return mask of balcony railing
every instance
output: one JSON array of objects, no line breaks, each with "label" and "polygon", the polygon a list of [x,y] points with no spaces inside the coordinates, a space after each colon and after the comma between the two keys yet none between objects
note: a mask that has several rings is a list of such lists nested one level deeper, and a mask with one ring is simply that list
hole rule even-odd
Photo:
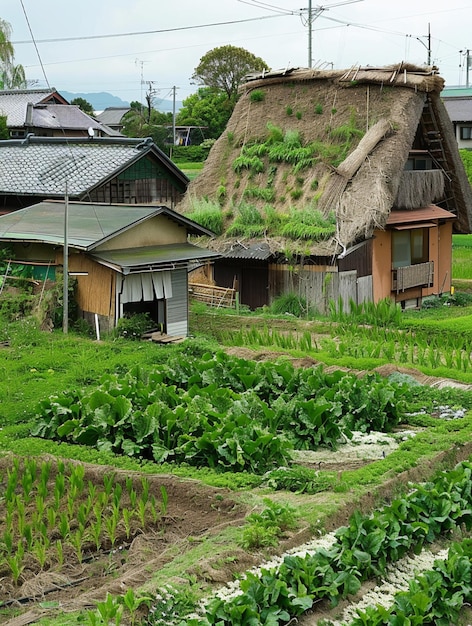
[{"label": "balcony railing", "polygon": [[432,261],[408,266],[395,268],[392,272],[392,291],[396,291],[396,293],[402,292],[410,288],[421,286],[432,286],[434,278],[434,264]]}]

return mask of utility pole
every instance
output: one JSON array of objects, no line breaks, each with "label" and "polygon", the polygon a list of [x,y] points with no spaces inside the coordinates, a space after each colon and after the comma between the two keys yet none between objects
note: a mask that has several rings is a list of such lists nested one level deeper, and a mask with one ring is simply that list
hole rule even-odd
[{"label": "utility pole", "polygon": [[329,10],[329,8],[355,3],[363,1],[364,0],[346,0],[325,6],[318,5],[314,9],[312,6],[312,0],[309,0],[308,9],[301,9],[302,12],[307,11],[308,40],[308,67],[311,68],[313,60],[312,48],[313,28],[313,23],[325,10]]},{"label": "utility pole", "polygon": [[64,208],[64,234],[63,257],[63,333],[66,334],[68,333],[68,260],[68,193],[67,178],[66,181],[65,197]]}]

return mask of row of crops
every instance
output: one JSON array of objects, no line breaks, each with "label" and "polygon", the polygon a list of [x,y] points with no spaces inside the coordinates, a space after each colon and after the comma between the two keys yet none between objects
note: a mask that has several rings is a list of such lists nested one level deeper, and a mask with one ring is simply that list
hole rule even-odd
[{"label": "row of crops", "polygon": [[[39,462],[33,458],[14,458],[10,467],[0,473],[2,516],[0,523],[0,570],[3,576],[10,576],[16,586],[24,577],[24,569],[28,567],[29,576],[53,568],[59,572],[66,562],[69,568],[73,563],[80,564],[98,552],[111,550],[117,545],[128,545],[139,532],[149,528],[157,529],[167,509],[167,491],[162,487],[159,501],[151,492],[147,477],[134,478],[127,477],[120,480],[115,473],[105,473],[98,482],[86,476],[84,465],[70,463],[45,461]],[[8,600],[0,591],[0,601]]]},{"label": "row of crops", "polygon": [[285,350],[295,350],[311,353],[324,352],[328,357],[340,359],[347,357],[358,359],[377,359],[393,363],[414,365],[432,369],[445,368],[466,373],[472,371],[472,341],[468,332],[460,330],[460,319],[454,322],[458,332],[434,336],[430,333],[422,332],[394,332],[390,329],[379,327],[353,328],[347,324],[334,327],[331,331],[332,337],[327,336],[317,340],[310,331],[298,332],[289,332],[267,327],[260,329],[256,328],[242,329],[230,333],[226,332],[219,333],[221,341],[228,345],[241,346],[271,346]]},{"label": "row of crops", "polygon": [[314,450],[321,446],[336,448],[340,440],[352,437],[352,430],[390,432],[404,416],[408,385],[393,383],[375,374],[358,377],[352,373],[340,371],[328,372],[321,367],[297,369],[289,361],[269,362],[253,362],[219,353],[198,358],[175,355],[151,371],[136,368],[124,375],[104,375],[96,387],[82,390],[70,390],[41,402],[33,431],[36,436],[96,447],[101,450],[160,462],[169,461],[230,471],[248,471],[260,475],[271,469],[291,463],[293,449]]},{"label": "row of crops", "polygon": [[[275,626],[289,622],[323,599],[336,606],[340,600],[358,592],[363,582],[371,578],[384,576],[388,565],[396,562],[408,553],[419,553],[426,544],[430,544],[441,537],[450,537],[453,531],[469,532],[472,527],[472,464],[464,461],[453,470],[441,473],[435,480],[422,485],[417,485],[405,496],[394,500],[390,505],[367,515],[357,512],[351,517],[349,525],[338,529],[335,542],[328,548],[323,548],[305,556],[286,556],[279,567],[261,570],[259,574],[248,572],[240,582],[240,593],[229,599],[215,598],[207,603],[202,616],[186,619],[187,626],[237,626],[261,624]],[[396,595],[393,605],[389,608],[378,606],[359,611],[351,626],[410,625],[434,624],[441,625],[457,624],[460,611],[463,605],[472,601],[472,540],[464,539],[451,545],[446,561],[437,561],[433,568],[410,582],[409,589]]]}]

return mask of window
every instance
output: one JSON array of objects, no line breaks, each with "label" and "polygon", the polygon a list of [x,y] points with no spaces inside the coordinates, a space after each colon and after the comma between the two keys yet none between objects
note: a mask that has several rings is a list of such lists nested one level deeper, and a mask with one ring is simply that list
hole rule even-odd
[{"label": "window", "polygon": [[420,263],[427,262],[429,257],[429,230],[426,228],[420,228],[416,229],[395,231],[392,234],[392,264],[393,268],[403,267],[413,265]]},{"label": "window", "polygon": [[405,165],[405,169],[410,171],[413,170],[428,170],[433,169],[432,158],[427,156],[418,157],[414,157],[410,156]]},{"label": "window", "polygon": [[460,129],[460,139],[464,140],[468,140],[472,139],[472,126],[461,126]]}]

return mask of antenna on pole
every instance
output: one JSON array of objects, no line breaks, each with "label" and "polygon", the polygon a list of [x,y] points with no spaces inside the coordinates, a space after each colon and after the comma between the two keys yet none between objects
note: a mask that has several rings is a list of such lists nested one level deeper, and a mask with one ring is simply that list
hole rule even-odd
[{"label": "antenna on pole", "polygon": [[364,1],[362,0],[347,0],[323,6],[319,5],[312,9],[312,0],[309,0],[308,7],[307,9],[301,9],[302,12],[307,10],[307,19],[306,23],[308,27],[308,67],[311,68],[313,60],[312,48],[313,30],[313,23],[323,12],[331,8]]}]

